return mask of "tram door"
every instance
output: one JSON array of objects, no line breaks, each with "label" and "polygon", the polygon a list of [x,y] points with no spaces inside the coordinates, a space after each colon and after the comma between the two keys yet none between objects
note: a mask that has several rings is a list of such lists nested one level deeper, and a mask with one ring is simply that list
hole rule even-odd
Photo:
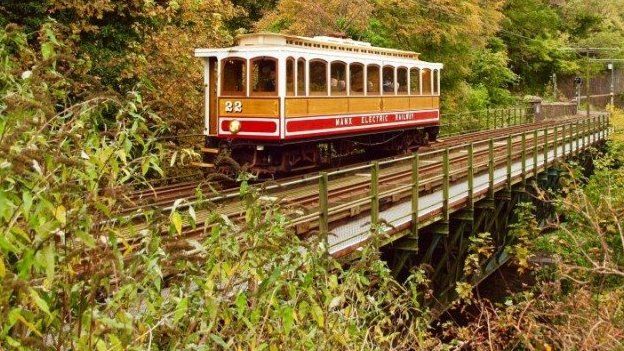
[{"label": "tram door", "polygon": [[217,69],[217,59],[212,56],[209,60],[208,78],[209,86],[207,87],[208,91],[208,101],[209,135],[218,135],[218,116],[217,93],[218,74]]}]

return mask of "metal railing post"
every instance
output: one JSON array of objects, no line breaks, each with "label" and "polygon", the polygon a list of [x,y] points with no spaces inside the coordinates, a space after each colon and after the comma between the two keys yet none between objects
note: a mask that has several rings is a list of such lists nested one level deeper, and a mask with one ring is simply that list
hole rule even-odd
[{"label": "metal railing post", "polygon": [[370,193],[371,199],[371,227],[377,226],[379,219],[379,194],[378,190],[379,170],[379,162],[374,162],[372,166],[371,173],[371,189]]},{"label": "metal railing post", "polygon": [[575,154],[578,155],[580,154],[580,150],[579,129],[579,125],[578,121],[576,122],[575,123],[575,133],[576,147]]},{"label": "metal railing post", "polygon": [[449,160],[449,151],[448,147],[444,149],[443,156],[443,185],[442,183],[443,191],[443,220],[448,222],[449,218],[449,196],[450,176],[449,171],[450,173]]},{"label": "metal railing post", "polygon": [[511,191],[512,171],[512,138],[510,134],[507,138],[507,154],[506,158],[507,172],[507,187],[509,191]]},{"label": "metal railing post", "polygon": [[490,128],[490,118],[489,109],[486,109],[486,124],[488,131]]},{"label": "metal railing post", "polygon": [[535,178],[537,178],[538,172],[538,164],[537,166],[538,158],[538,151],[539,153],[538,146],[538,133],[537,128],[535,131],[534,129],[533,142],[534,140],[533,147],[533,173]]},{"label": "metal railing post", "polygon": [[521,154],[522,160],[521,158],[522,177],[522,181],[523,185],[526,184],[526,132],[523,132],[521,137],[521,141],[522,149]]},{"label": "metal railing post", "polygon": [[412,199],[411,203],[412,209],[412,236],[418,236],[419,225],[418,221],[419,215],[419,182],[420,184],[419,175],[419,154],[414,152],[412,163]]},{"label": "metal railing post", "polygon": [[488,192],[488,196],[492,201],[494,198],[494,142],[492,138],[490,138],[488,144],[488,177],[489,183]]},{"label": "metal railing post", "polygon": [[544,171],[546,171],[547,170],[549,153],[548,134],[548,127],[545,127],[544,130],[544,147],[543,151],[544,161],[543,159]]},{"label": "metal railing post", "polygon": [[328,174],[325,172],[321,172],[319,180],[319,231],[321,235],[327,235],[328,233],[329,214],[328,203]]},{"label": "metal railing post", "polygon": [[588,124],[586,119],[583,119],[582,122],[581,126],[582,132],[582,148],[585,149],[586,147],[587,128]]},{"label": "metal railing post", "polygon": [[471,142],[468,146],[468,205],[471,210],[474,205],[474,144]]},{"label": "metal railing post", "polygon": [[[498,127],[499,111],[500,111],[499,109],[495,109],[494,112],[495,129],[496,129],[500,128]],[[501,126],[502,128],[502,124],[501,122]]]},{"label": "metal railing post", "polygon": [[562,145],[562,158],[565,159],[566,153],[566,124],[563,124],[562,127],[562,139],[561,137]]},{"label": "metal railing post", "polygon": [[554,129],[554,139],[553,143],[554,147],[554,159],[552,160],[556,161],[558,156],[558,126],[555,126]]}]

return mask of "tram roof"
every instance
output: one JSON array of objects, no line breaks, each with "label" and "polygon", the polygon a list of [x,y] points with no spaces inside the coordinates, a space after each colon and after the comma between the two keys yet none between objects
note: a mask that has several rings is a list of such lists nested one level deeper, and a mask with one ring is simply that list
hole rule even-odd
[{"label": "tram roof", "polygon": [[223,54],[228,53],[252,51],[260,50],[270,48],[282,48],[303,49],[306,51],[313,51],[321,53],[332,53],[332,52],[357,56],[367,56],[371,55],[392,60],[405,61],[403,60],[419,61],[419,53],[415,52],[388,48],[374,47],[370,43],[348,39],[321,36],[311,37],[305,37],[273,33],[252,33],[237,36],[235,40],[236,46],[227,48],[215,49],[196,49],[194,54],[198,57],[209,57],[219,53]]}]

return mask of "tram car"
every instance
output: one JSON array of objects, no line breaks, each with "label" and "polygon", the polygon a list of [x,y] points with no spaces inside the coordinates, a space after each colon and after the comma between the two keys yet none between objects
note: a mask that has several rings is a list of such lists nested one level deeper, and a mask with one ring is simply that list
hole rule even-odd
[{"label": "tram car", "polygon": [[407,152],[436,139],[439,130],[440,74],[443,64],[420,61],[418,53],[372,46],[366,42],[330,37],[302,37],[269,33],[256,33],[237,37],[236,46],[227,48],[196,49],[195,55],[203,60],[205,92],[204,159],[200,166],[224,170],[234,162],[257,174],[264,173],[275,174],[315,168],[327,163],[334,157],[350,154],[355,150]]}]

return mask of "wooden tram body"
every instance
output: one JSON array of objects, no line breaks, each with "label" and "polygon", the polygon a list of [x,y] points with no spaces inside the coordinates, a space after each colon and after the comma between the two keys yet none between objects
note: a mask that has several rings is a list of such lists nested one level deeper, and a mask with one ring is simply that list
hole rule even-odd
[{"label": "wooden tram body", "polygon": [[205,167],[217,167],[223,155],[258,172],[285,172],[316,167],[335,155],[347,154],[355,148],[370,150],[388,149],[398,151],[411,149],[436,138],[439,128],[440,64],[420,61],[417,53],[391,49],[373,47],[367,43],[328,37],[307,38],[277,34],[260,33],[239,36],[234,47],[217,49],[197,49],[194,53],[204,61],[205,105]]}]

